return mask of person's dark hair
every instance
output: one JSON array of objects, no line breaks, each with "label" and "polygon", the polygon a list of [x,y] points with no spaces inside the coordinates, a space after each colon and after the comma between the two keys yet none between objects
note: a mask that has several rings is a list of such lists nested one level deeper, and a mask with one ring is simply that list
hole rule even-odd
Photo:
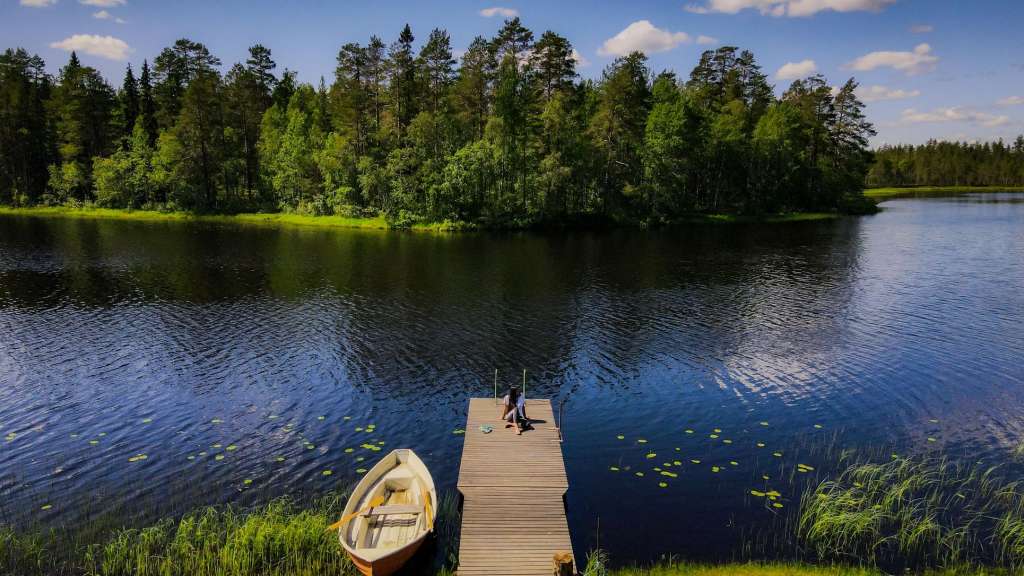
[{"label": "person's dark hair", "polygon": [[518,388],[514,387],[511,387],[508,393],[509,401],[512,406],[515,406],[518,400],[519,394]]}]

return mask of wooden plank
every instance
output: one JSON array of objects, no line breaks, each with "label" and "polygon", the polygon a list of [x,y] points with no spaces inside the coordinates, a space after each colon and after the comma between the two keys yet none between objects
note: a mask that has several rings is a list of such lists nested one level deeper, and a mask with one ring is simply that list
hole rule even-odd
[{"label": "wooden plank", "polygon": [[[564,497],[568,484],[558,432],[550,400],[527,400],[526,413],[534,421],[533,428],[518,436],[500,420],[500,407],[492,398],[475,398],[470,400],[458,485],[463,497],[462,525],[458,573],[462,576],[547,576],[551,574],[554,554],[573,550],[565,514]],[[485,424],[493,427],[493,432],[484,435],[478,428]]]}]

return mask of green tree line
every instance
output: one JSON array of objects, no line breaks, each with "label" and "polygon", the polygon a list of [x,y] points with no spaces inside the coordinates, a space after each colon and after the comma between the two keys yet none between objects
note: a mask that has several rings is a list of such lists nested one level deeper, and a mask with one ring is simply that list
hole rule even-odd
[{"label": "green tree line", "polygon": [[297,82],[294,71],[278,72],[269,48],[253,45],[247,59],[222,72],[221,63],[203,44],[181,38],[137,71],[129,65],[118,90],[73,55],[55,78],[45,74],[43,60],[17,48],[0,56],[0,202],[17,205],[76,203],[203,212],[286,211],[314,214],[385,215],[394,223],[451,220],[501,226],[604,218],[656,222],[698,212],[761,213],[844,210],[862,200],[861,191],[872,157],[866,143],[875,131],[865,118],[854,79],[835,89],[820,75],[797,80],[778,98],[751,53],[729,46],[705,52],[686,79],[669,71],[653,74],[643,53],[635,52],[609,63],[598,80],[580,79],[571,42],[550,30],[537,36],[514,17],[492,38],[476,37],[457,62],[447,31],[435,28],[419,46],[408,24],[390,45],[377,37],[339,47],[333,80],[314,86]]},{"label": "green tree line", "polygon": [[930,141],[922,145],[883,146],[876,151],[876,161],[871,168],[868,177],[868,184],[873,187],[938,186],[1011,186],[1015,187],[1024,186],[1024,136],[1018,136],[1012,144],[1006,144],[1002,141],[979,143]]}]

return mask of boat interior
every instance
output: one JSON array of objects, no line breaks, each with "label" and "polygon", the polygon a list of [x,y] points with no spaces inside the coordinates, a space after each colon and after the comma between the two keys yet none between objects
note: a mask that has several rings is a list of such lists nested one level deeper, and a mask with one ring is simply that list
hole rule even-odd
[{"label": "boat interior", "polygon": [[405,461],[387,471],[360,499],[359,508],[364,509],[374,498],[383,497],[384,503],[368,510],[351,521],[346,536],[349,545],[361,556],[368,560],[381,557],[410,543],[428,530],[428,520],[425,505],[426,494],[428,489]]}]

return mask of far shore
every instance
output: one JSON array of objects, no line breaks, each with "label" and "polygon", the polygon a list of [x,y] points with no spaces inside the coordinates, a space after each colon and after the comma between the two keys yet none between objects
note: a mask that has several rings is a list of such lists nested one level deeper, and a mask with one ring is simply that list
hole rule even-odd
[{"label": "far shore", "polygon": [[[488,229],[471,223],[445,221],[430,223],[416,223],[409,226],[398,226],[388,221],[384,216],[366,217],[326,216],[286,213],[197,214],[190,212],[101,208],[89,206],[84,207],[64,206],[38,206],[20,207],[0,206],[0,215],[97,219],[135,221],[179,221],[273,225],[380,230],[405,229],[416,231],[448,232]],[[739,214],[694,214],[681,217],[666,225],[689,224],[774,223],[826,220],[841,217],[843,214],[824,212],[793,212],[777,214],[749,215]],[[638,227],[643,225],[636,223],[619,223],[612,226]],[[572,228],[576,226],[570,224],[556,227]]]},{"label": "far shore", "polygon": [[919,187],[893,187],[869,188],[864,191],[864,196],[877,200],[882,200],[896,197],[922,195],[932,195],[968,193],[1001,192],[1024,192],[1024,187],[1006,186],[921,186]]}]

